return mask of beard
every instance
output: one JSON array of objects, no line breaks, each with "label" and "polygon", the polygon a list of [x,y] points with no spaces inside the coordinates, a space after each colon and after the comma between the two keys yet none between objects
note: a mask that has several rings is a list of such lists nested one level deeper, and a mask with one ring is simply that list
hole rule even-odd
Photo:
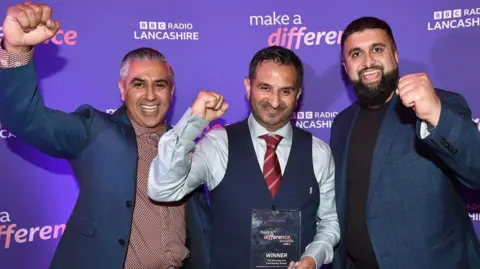
[{"label": "beard", "polygon": [[378,106],[384,104],[391,95],[398,85],[399,76],[399,72],[398,67],[389,72],[385,73],[383,67],[377,66],[372,66],[372,67],[361,69],[358,76],[360,79],[365,71],[378,70],[382,71],[382,76],[378,82],[370,83],[366,84],[361,81],[361,79],[352,82],[359,105],[366,107],[371,106]]}]

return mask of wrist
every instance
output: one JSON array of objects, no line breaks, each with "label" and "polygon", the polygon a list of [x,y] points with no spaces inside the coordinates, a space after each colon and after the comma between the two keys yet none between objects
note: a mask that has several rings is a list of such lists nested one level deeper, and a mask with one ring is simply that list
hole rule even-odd
[{"label": "wrist", "polygon": [[1,47],[6,51],[12,53],[27,53],[31,51],[32,47],[30,46],[14,46],[9,43],[4,37],[1,42]]},{"label": "wrist", "polygon": [[205,109],[203,109],[199,110],[199,109],[192,105],[190,108],[190,113],[191,111],[192,116],[195,116],[201,119],[202,120],[207,121],[209,124],[210,122],[206,117]]},{"label": "wrist", "polygon": [[434,113],[432,113],[431,117],[430,117],[427,119],[425,121],[430,129],[436,128],[440,119],[441,111],[441,104],[439,104],[437,108],[436,108]]}]

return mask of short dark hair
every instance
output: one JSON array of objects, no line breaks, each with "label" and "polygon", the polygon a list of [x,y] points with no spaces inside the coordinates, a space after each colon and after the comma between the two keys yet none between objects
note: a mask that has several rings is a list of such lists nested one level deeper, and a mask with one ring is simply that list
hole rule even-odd
[{"label": "short dark hair", "polygon": [[291,50],[283,47],[277,46],[269,46],[258,51],[253,57],[250,63],[249,68],[249,78],[251,82],[255,79],[256,70],[258,65],[265,61],[272,61],[279,64],[284,65],[293,65],[296,71],[297,75],[296,87],[299,89],[303,87],[303,82],[304,70],[302,62],[298,56]]},{"label": "short dark hair", "polygon": [[367,29],[380,29],[384,31],[388,35],[391,40],[393,48],[395,52],[397,48],[395,40],[393,36],[392,30],[390,26],[384,21],[378,18],[374,17],[361,17],[351,22],[348,26],[347,26],[343,32],[341,39],[341,47],[343,52],[345,40],[351,35],[358,32],[361,32]]}]

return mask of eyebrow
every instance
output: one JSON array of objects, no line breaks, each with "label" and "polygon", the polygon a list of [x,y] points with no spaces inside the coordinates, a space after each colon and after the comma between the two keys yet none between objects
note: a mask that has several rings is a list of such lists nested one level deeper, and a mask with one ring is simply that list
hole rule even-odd
[{"label": "eyebrow", "polygon": [[[263,87],[261,86],[269,87],[273,87],[269,84],[264,82],[260,82],[257,86],[258,87]],[[296,89],[295,86],[289,86],[285,87],[281,87],[282,90],[294,90]]]},{"label": "eyebrow", "polygon": [[[370,48],[371,47],[381,47],[385,48],[386,46],[386,44],[385,43],[378,42],[371,44]],[[360,51],[361,51],[361,48],[357,47],[353,47],[355,48],[350,49],[348,55],[350,55],[355,52]]]},{"label": "eyebrow", "polygon": [[[146,80],[141,78],[135,77],[130,81],[130,84],[133,84],[138,82],[142,83],[146,83]],[[158,79],[154,81],[156,82],[154,83],[167,83],[165,84],[170,85],[170,82],[168,80],[164,79]]]}]

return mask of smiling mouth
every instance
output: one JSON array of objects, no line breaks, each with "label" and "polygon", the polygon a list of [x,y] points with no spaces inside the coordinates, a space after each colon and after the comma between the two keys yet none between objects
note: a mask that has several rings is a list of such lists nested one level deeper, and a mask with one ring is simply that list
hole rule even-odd
[{"label": "smiling mouth", "polygon": [[382,74],[380,70],[370,70],[362,73],[361,77],[367,81],[376,80],[381,77]]},{"label": "smiling mouth", "polygon": [[143,111],[150,112],[156,112],[154,111],[158,110],[159,106],[157,105],[140,105],[140,107],[141,107]]}]

